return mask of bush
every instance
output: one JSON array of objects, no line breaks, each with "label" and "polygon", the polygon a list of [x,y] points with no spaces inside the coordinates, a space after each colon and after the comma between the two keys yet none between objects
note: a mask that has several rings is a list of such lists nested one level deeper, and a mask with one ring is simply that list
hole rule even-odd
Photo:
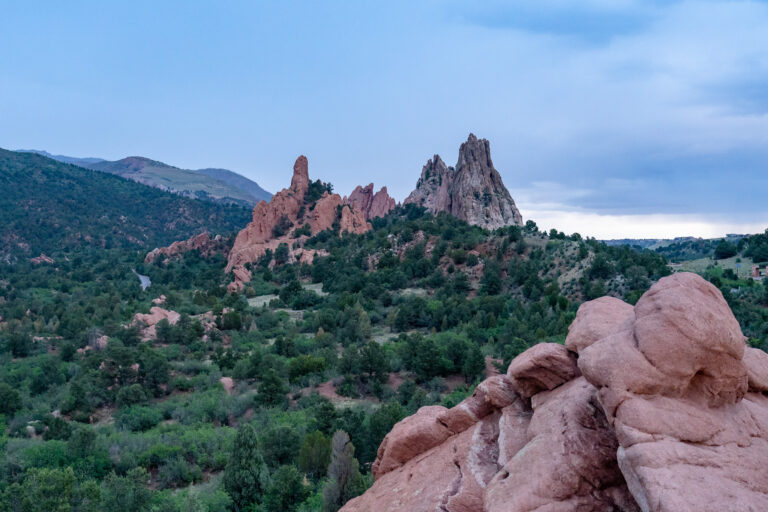
[{"label": "bush", "polygon": [[16,390],[6,383],[0,383],[0,414],[6,414],[12,416],[16,412],[22,408],[22,403],[20,395]]},{"label": "bush", "polygon": [[162,416],[160,412],[154,408],[142,406],[133,406],[121,409],[115,414],[115,425],[119,428],[136,432],[147,430],[157,425],[162,420]]}]

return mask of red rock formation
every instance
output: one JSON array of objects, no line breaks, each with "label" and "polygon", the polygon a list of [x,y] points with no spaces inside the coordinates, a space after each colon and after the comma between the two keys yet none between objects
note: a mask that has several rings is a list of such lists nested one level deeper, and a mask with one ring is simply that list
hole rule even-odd
[{"label": "red rock formation", "polygon": [[513,360],[506,375],[495,376],[480,384],[473,395],[454,408],[426,407],[394,426],[381,445],[372,469],[376,482],[365,494],[346,503],[343,512],[412,510],[441,512],[476,511],[645,511],[650,512],[749,511],[768,510],[768,358],[764,352],[746,348],[739,326],[718,289],[694,274],[676,274],[658,281],[633,307],[615,299],[600,299],[581,305],[564,345],[539,344]]},{"label": "red rock formation", "polygon": [[234,271],[235,281],[229,285],[229,291],[237,291],[251,279],[250,271],[245,268],[245,264],[255,262],[265,254],[268,249],[274,251],[282,243],[289,245],[291,261],[310,261],[317,252],[304,250],[300,247],[308,237],[307,235],[294,236],[295,231],[308,225],[311,236],[330,228],[339,220],[340,233],[348,232],[362,234],[372,228],[361,211],[349,206],[342,206],[342,200],[339,195],[326,192],[312,204],[307,203],[306,196],[310,186],[307,157],[301,155],[295,163],[290,187],[275,194],[269,203],[263,201],[256,205],[253,211],[252,220],[237,236],[228,257],[227,272]]},{"label": "red rock formation", "polygon": [[522,225],[522,218],[510,194],[492,163],[489,142],[485,139],[479,139],[471,133],[466,142],[461,145],[457,164],[455,169],[447,167],[437,154],[423,167],[421,176],[415,189],[404,202],[424,207],[433,214],[444,212],[466,221],[470,224],[477,225],[490,229],[511,225]]},{"label": "red rock formation", "polygon": [[154,306],[150,308],[150,313],[146,314],[139,313],[135,314],[131,324],[142,327],[142,340],[153,340],[157,338],[156,331],[156,324],[165,319],[173,326],[180,320],[180,314],[174,311]]},{"label": "red rock formation", "polygon": [[42,253],[37,257],[31,258],[30,260],[33,264],[38,265],[44,263],[53,264],[54,260],[43,253]]},{"label": "red rock formation", "polygon": [[153,263],[162,257],[169,258],[194,250],[199,250],[202,256],[207,257],[215,253],[225,252],[226,248],[221,236],[217,235],[212,239],[207,232],[203,232],[184,241],[173,242],[170,246],[161,248],[156,248],[148,253],[145,258],[145,263]]},{"label": "red rock formation", "polygon": [[357,186],[348,198],[343,198],[343,203],[353,206],[364,213],[366,219],[386,216],[396,205],[395,200],[388,195],[387,187],[384,187],[374,194],[374,185],[371,183],[365,187]]}]

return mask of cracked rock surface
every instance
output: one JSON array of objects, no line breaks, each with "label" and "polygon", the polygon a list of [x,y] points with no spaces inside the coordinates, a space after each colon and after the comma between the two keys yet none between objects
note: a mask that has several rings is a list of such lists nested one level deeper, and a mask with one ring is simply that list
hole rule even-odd
[{"label": "cracked rock surface", "polygon": [[768,354],[745,346],[745,338],[719,290],[697,275],[682,273],[661,279],[633,307],[616,299],[604,298],[582,304],[564,345],[538,344],[513,360],[506,375],[495,376],[478,385],[473,395],[449,410],[438,406],[426,407],[397,424],[382,442],[373,470],[376,482],[365,494],[348,502],[342,511],[380,511],[491,512],[642,511],[647,512],[768,511]]}]

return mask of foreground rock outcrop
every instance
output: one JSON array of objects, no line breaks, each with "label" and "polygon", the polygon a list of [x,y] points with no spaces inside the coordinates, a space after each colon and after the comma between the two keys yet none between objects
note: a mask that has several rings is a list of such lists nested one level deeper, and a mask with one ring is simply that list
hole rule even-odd
[{"label": "foreground rock outcrop", "polygon": [[309,237],[332,227],[338,222],[339,233],[364,233],[372,228],[363,213],[353,205],[343,205],[341,195],[329,193],[319,181],[311,184],[308,173],[308,162],[306,156],[301,156],[296,159],[290,187],[275,194],[269,203],[262,201],[255,206],[252,216],[252,220],[237,236],[228,257],[227,272],[234,271],[235,281],[229,285],[230,291],[240,290],[252,277],[245,264],[257,262],[268,250],[275,251],[281,243],[289,247],[289,261],[298,261],[311,262],[315,255],[315,251],[302,249],[302,245]]},{"label": "foreground rock outcrop", "polygon": [[353,206],[364,214],[365,218],[369,220],[378,217],[383,217],[396,207],[396,203],[395,199],[389,196],[386,186],[381,188],[378,192],[374,193],[374,184],[371,183],[365,187],[357,186],[352,192],[349,197],[344,197],[343,204],[348,204]]},{"label": "foreground rock outcrop", "polygon": [[415,189],[403,203],[424,207],[433,214],[443,212],[448,213],[471,224],[490,229],[511,225],[522,225],[522,217],[491,159],[489,141],[470,134],[466,142],[461,145],[456,169],[448,167],[438,155],[434,155],[423,168]]},{"label": "foreground rock outcrop", "polygon": [[380,446],[373,468],[375,483],[365,494],[348,502],[342,511],[511,511],[518,512],[615,511],[677,512],[768,511],[768,353],[747,348],[738,324],[718,289],[695,274],[682,273],[661,279],[633,307],[616,299],[604,298],[583,304],[569,330],[565,345],[538,344],[513,360],[506,375],[492,376],[477,387],[475,393],[454,408],[426,407],[395,425]]}]

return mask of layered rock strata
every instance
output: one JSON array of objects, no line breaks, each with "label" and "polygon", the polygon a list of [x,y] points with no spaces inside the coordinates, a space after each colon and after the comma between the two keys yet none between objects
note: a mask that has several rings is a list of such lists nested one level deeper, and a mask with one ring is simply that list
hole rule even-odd
[{"label": "layered rock strata", "polygon": [[606,297],[583,304],[569,330],[565,345],[539,344],[520,355],[510,365],[506,375],[494,376],[477,386],[475,393],[454,408],[426,407],[397,424],[382,442],[372,469],[376,482],[365,494],[348,502],[342,511],[513,511],[517,512],[604,511],[685,512],[768,510],[768,353],[746,347],[739,326],[718,289],[695,274],[682,273],[661,279],[634,306]]},{"label": "layered rock strata", "polygon": [[425,208],[431,213],[436,214],[442,212],[448,213],[471,224],[490,229],[511,225],[522,225],[522,217],[491,159],[489,141],[470,134],[466,142],[461,145],[458,160],[455,169],[447,166],[438,154],[433,156],[423,168],[415,190],[405,199],[404,204],[414,204]]}]

